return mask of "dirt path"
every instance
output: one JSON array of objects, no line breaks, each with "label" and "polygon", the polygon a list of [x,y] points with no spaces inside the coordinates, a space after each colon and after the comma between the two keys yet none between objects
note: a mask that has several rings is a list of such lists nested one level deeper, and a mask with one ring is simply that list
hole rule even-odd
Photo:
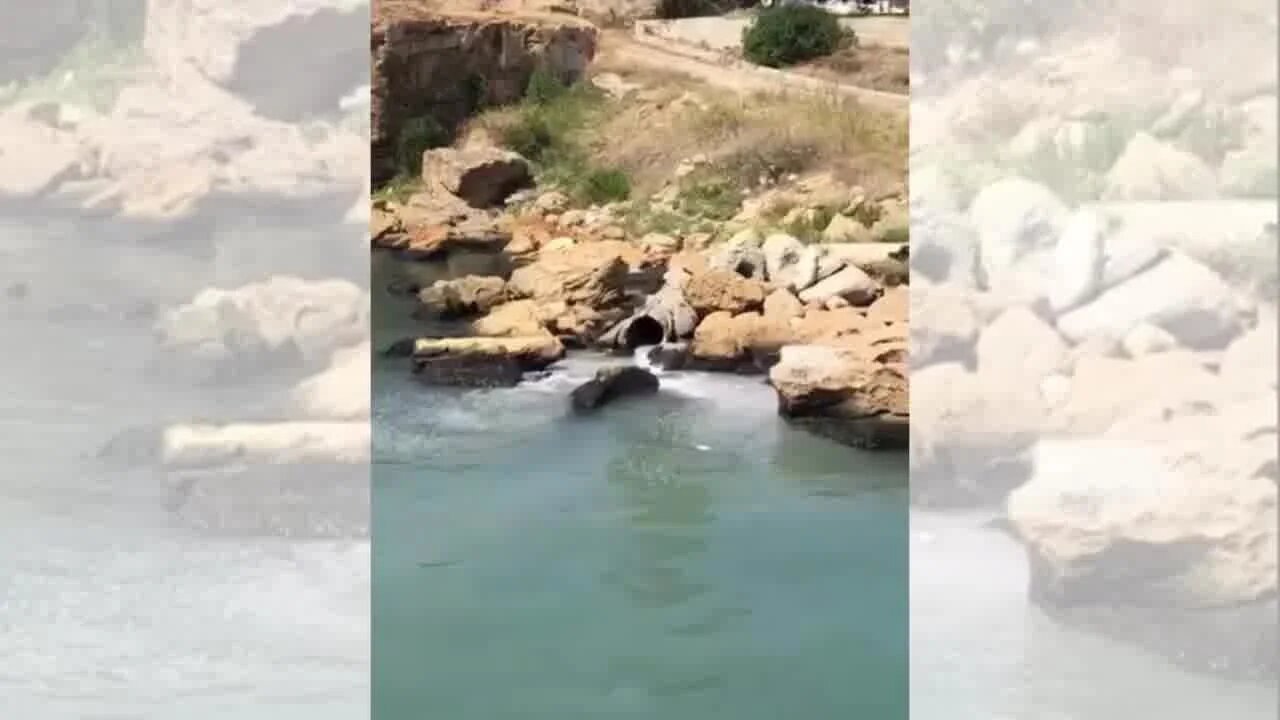
[{"label": "dirt path", "polygon": [[741,93],[766,92],[807,92],[840,94],[877,109],[906,113],[909,105],[909,96],[847,85],[804,75],[755,66],[743,61],[724,60],[722,55],[663,42],[655,39],[639,39],[624,31],[603,31],[601,37],[601,55],[623,65],[642,65],[653,69],[683,74],[719,88]]}]

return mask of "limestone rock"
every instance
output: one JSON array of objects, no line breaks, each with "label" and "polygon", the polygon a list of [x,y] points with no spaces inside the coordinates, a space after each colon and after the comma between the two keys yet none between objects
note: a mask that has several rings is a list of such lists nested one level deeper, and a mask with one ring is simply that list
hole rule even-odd
[{"label": "limestone rock", "polygon": [[416,341],[413,352],[414,375],[428,384],[473,387],[509,386],[517,384],[526,372],[542,370],[564,357],[565,348],[556,338],[548,334],[527,337],[424,339]]},{"label": "limestone rock", "polygon": [[469,148],[441,148],[426,151],[423,158],[423,179],[428,187],[439,187],[476,208],[487,208],[501,205],[509,195],[532,184],[531,167],[525,159],[512,152],[490,147],[473,147]]}]

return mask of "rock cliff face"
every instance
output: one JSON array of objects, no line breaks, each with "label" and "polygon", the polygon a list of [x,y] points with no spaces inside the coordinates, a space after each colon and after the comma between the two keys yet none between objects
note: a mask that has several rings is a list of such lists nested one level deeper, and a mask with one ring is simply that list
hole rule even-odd
[{"label": "rock cliff face", "polygon": [[427,115],[449,131],[479,108],[513,102],[521,97],[534,70],[542,68],[568,82],[579,79],[596,52],[596,28],[572,18],[438,14],[404,0],[387,0],[375,3],[372,24],[372,155],[374,183],[380,183],[392,176],[395,140],[406,120]]}]

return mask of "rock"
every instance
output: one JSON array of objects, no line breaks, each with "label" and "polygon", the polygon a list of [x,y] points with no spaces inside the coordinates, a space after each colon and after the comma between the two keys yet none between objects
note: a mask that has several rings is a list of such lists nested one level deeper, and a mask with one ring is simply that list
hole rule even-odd
[{"label": "rock", "polygon": [[660,233],[649,233],[640,239],[640,246],[661,252],[665,252],[670,253],[679,252],[681,248],[681,241],[679,238]]},{"label": "rock", "polygon": [[708,263],[710,269],[732,272],[742,276],[758,280],[764,280],[766,276],[766,260],[761,247],[763,240],[758,232],[753,229],[745,229],[736,234],[712,255]]},{"label": "rock", "polygon": [[1204,161],[1192,154],[1160,141],[1146,133],[1140,132],[1133,137],[1106,176],[1102,198],[1108,201],[1170,201],[1213,198],[1218,195],[1216,174]]},{"label": "rock", "polygon": [[794,290],[804,289],[795,287],[797,282],[806,281],[812,285],[812,277],[817,274],[816,256],[805,253],[806,247],[795,237],[782,233],[770,235],[764,242],[762,248],[765,260],[766,276],[770,282]]},{"label": "rock", "polygon": [[850,217],[842,214],[836,214],[822,232],[822,242],[827,243],[868,243],[874,239],[871,229]]},{"label": "rock", "polygon": [[722,310],[710,314],[698,325],[689,348],[689,354],[686,366],[694,369],[745,373],[758,371],[760,367],[754,355],[757,348],[766,355],[771,349],[775,352],[786,341],[790,334],[789,330],[781,321],[767,320],[755,312],[733,315]]},{"label": "rock", "polygon": [[1183,413],[1205,407],[1214,407],[1222,398],[1226,389],[1215,373],[1193,354],[1185,352],[1166,352],[1131,358],[1121,358],[1092,354],[1079,356],[1073,366],[1066,400],[1055,409],[1049,420],[1057,433],[1078,436],[1100,436],[1125,418],[1140,417],[1160,418],[1172,413]]},{"label": "rock", "polygon": [[562,301],[570,305],[582,304],[596,309],[619,305],[624,299],[624,288],[629,266],[628,259],[637,259],[636,251],[625,243],[610,241],[579,244],[559,251],[541,253],[535,263],[514,270],[508,282],[509,295],[516,299],[525,298],[540,302]]},{"label": "rock", "polygon": [[532,174],[530,164],[516,153],[491,147],[441,148],[426,151],[423,158],[423,180],[429,187],[436,186],[463,200],[473,208],[487,208],[501,205],[511,194],[532,184]]},{"label": "rock", "polygon": [[535,209],[543,213],[549,213],[560,214],[566,212],[570,206],[570,200],[564,193],[552,190],[544,193],[538,196],[533,205]]},{"label": "rock", "polygon": [[164,313],[157,321],[156,329],[163,352],[180,356],[185,363],[214,374],[260,372],[327,362],[335,350],[365,341],[368,331],[369,295],[353,284],[342,280],[309,281],[287,276],[275,276],[267,280],[234,289],[207,288],[199,293],[189,303]]},{"label": "rock", "polygon": [[1091,299],[1101,290],[1105,261],[1105,238],[1108,222],[1099,212],[1090,210],[1077,210],[1070,218],[1054,249],[1051,282],[1048,297],[1050,308],[1056,313],[1062,313]]},{"label": "rock", "polygon": [[574,389],[571,394],[572,408],[579,413],[591,412],[622,397],[656,393],[659,388],[659,379],[649,371],[633,366],[605,367],[597,371],[594,378]]},{"label": "rock", "polygon": [[763,306],[764,317],[777,318],[788,320],[792,318],[799,317],[804,314],[804,306],[796,296],[787,289],[779,288],[766,297]]},{"label": "rock", "polygon": [[799,295],[800,300],[806,303],[813,302],[826,303],[831,297],[841,297],[853,305],[859,307],[870,305],[882,292],[880,286],[858,267],[849,266],[803,291]]},{"label": "rock", "polygon": [[665,343],[654,347],[649,353],[648,361],[652,366],[657,367],[664,371],[682,370],[686,365],[689,355],[689,347],[687,343]]},{"label": "rock", "polygon": [[912,408],[910,454],[911,491],[913,502],[928,506],[970,506],[1002,501],[1008,492],[1027,480],[1030,474],[1029,450],[1046,427],[1046,402],[1040,388],[1006,384],[1003,378],[972,372],[959,363],[945,362],[911,370],[911,393],[916,399]]},{"label": "rock", "polygon": [[600,73],[592,77],[591,81],[594,86],[599,88],[616,100],[624,99],[629,95],[643,86],[625,81],[621,76],[615,73]]},{"label": "rock", "polygon": [[1001,378],[1004,383],[1029,382],[1037,385],[1045,378],[1065,370],[1068,356],[1066,343],[1048,323],[1026,308],[1016,307],[1007,310],[983,330],[976,346],[978,369],[985,377]]},{"label": "rock", "polygon": [[1205,349],[1220,348],[1241,329],[1240,308],[1233,290],[1215,273],[1182,253],[1172,253],[1153,267],[1122,284],[1105,292],[1093,301],[1058,318],[1058,329],[1070,340],[1078,343],[1089,337],[1103,335],[1120,340],[1136,325],[1145,323],[1168,330],[1184,347]]},{"label": "rock", "polygon": [[586,224],[588,216],[585,210],[577,209],[571,209],[561,214],[558,221],[559,226],[567,228],[578,227]]},{"label": "rock", "polygon": [[75,133],[32,120],[26,113],[11,110],[0,115],[0,135],[6,139],[0,151],[0,197],[30,198],[42,195],[56,189],[61,183],[83,176],[88,155]]},{"label": "rock", "polygon": [[472,330],[476,335],[486,337],[533,337],[547,333],[546,326],[547,322],[546,311],[531,300],[517,300],[497,306],[488,314],[472,322]]},{"label": "rock", "polygon": [[1130,357],[1139,357],[1145,355],[1168,352],[1179,349],[1177,340],[1169,332],[1146,323],[1139,323],[1130,330],[1121,341],[1121,346]]},{"label": "rock", "polygon": [[561,236],[552,239],[545,244],[542,249],[548,251],[556,251],[569,249],[578,243],[575,238],[567,236]]},{"label": "rock", "polygon": [[[540,68],[567,84],[582,78],[596,51],[598,30],[589,24],[569,17],[532,17],[527,14],[477,16],[473,14],[444,13],[423,3],[373,3],[371,33],[367,40],[361,35],[361,57],[373,56],[371,72],[365,62],[347,63],[372,79],[371,133],[363,148],[371,157],[374,183],[381,184],[396,174],[396,151],[402,129],[414,118],[433,116],[446,131],[459,127],[480,108],[508,105],[523,99],[530,74]],[[367,22],[370,3],[362,3],[360,22]]]},{"label": "rock", "polygon": [[964,363],[972,357],[980,326],[978,314],[973,305],[973,294],[961,288],[949,285],[935,285],[911,294],[910,322],[913,372],[933,363],[955,362]]},{"label": "rock", "polygon": [[911,295],[908,289],[900,286],[886,290],[884,294],[867,308],[866,315],[868,323],[885,325],[896,324],[906,325],[909,319]]},{"label": "rock", "polygon": [[609,226],[600,232],[603,238],[610,240],[624,240],[626,237],[626,232],[622,227],[616,226]]},{"label": "rock", "polygon": [[1056,244],[1068,217],[1067,209],[1051,190],[1038,183],[1015,177],[1000,180],[984,188],[974,200],[969,212],[969,218],[978,235],[980,261],[987,288],[1038,297],[1044,282],[1047,255]]},{"label": "rock", "polygon": [[[922,211],[918,213],[913,208],[911,270],[934,282],[975,289],[979,286],[979,239],[973,227],[959,214],[928,214]],[[881,243],[867,246],[880,247]]]},{"label": "rock", "polygon": [[778,394],[779,414],[836,441],[856,447],[901,449],[907,447],[909,409],[906,370],[906,338],[858,349],[815,345],[789,345],[782,348],[779,361],[769,372],[769,382]]},{"label": "rock", "polygon": [[692,277],[685,287],[685,297],[690,306],[701,316],[721,311],[734,315],[761,309],[765,298],[765,288],[763,284],[730,271],[720,270],[713,270]]},{"label": "rock", "polygon": [[370,417],[370,372],[372,359],[370,343],[366,341],[352,348],[345,348],[335,351],[329,368],[301,382],[293,391],[293,403],[304,418],[318,420],[349,420],[366,419]]},{"label": "rock", "polygon": [[505,282],[499,277],[468,276],[451,280],[440,280],[423,290],[418,295],[422,310],[430,317],[444,319],[453,319],[484,314],[505,300]]},{"label": "rock", "polygon": [[1239,674],[1260,673],[1270,677],[1276,667],[1275,608],[1277,553],[1274,398],[1261,398],[1221,408],[1218,413],[1165,418],[1106,437],[1040,442],[1036,448],[1034,477],[1009,496],[1008,516],[1030,559],[1030,591],[1032,600],[1053,614],[1089,618],[1088,608],[1101,610],[1093,616],[1115,619],[1108,629],[1186,664]]},{"label": "rock", "polygon": [[845,265],[854,265],[865,270],[880,263],[893,260],[905,252],[909,252],[909,246],[903,243],[833,243],[820,246],[824,257],[822,262],[834,268],[828,275],[833,274]]},{"label": "rock", "polygon": [[513,386],[520,381],[524,373],[543,370],[563,357],[566,349],[556,338],[548,334],[529,337],[422,339],[416,342],[413,353],[414,375],[428,384],[473,387]]}]

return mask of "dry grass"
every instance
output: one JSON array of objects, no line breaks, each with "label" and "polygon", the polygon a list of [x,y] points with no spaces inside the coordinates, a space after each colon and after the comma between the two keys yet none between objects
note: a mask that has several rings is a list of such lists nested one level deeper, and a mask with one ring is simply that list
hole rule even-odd
[{"label": "dry grass", "polygon": [[905,179],[907,154],[907,125],[904,117],[867,109],[842,95],[758,94],[749,97],[707,91],[689,92],[679,84],[657,84],[669,98],[641,98],[620,103],[616,112],[607,113],[604,121],[590,129],[589,148],[602,164],[623,169],[631,175],[635,187],[645,193],[656,189],[669,179],[682,159],[704,154],[728,179],[740,187],[754,187],[762,177],[772,180],[790,174],[830,171],[840,179],[873,190],[889,188]]},{"label": "dry grass", "polygon": [[837,81],[847,84],[885,92],[908,94],[910,86],[909,73],[909,52],[906,48],[867,45],[842,49],[831,55],[794,69],[804,73]]}]

